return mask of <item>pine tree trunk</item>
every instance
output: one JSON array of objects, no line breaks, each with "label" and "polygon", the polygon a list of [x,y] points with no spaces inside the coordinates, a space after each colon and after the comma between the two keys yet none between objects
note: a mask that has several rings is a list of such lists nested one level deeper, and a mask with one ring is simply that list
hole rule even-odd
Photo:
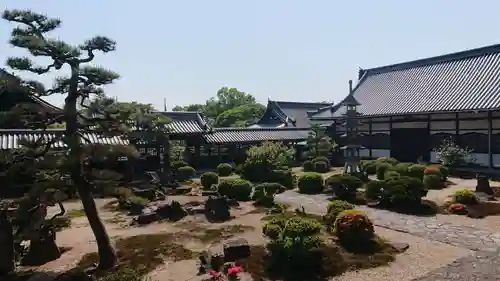
[{"label": "pine tree trunk", "polygon": [[78,66],[72,66],[72,73],[68,95],[65,101],[64,114],[65,112],[66,125],[65,138],[66,136],[69,150],[69,170],[72,181],[78,192],[86,215],[97,242],[99,258],[99,269],[105,270],[114,267],[117,263],[117,257],[104,225],[99,216],[98,211],[92,193],[92,186],[84,177],[83,165],[81,161],[83,150],[79,133],[77,109],[78,89],[77,90],[78,72]]}]

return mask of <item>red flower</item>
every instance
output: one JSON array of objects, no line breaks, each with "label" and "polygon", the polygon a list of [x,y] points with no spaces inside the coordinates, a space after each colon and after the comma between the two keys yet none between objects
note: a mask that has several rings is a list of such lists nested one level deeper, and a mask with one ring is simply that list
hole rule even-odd
[{"label": "red flower", "polygon": [[454,209],[458,211],[461,211],[465,209],[465,207],[461,205],[457,205],[459,206],[455,206]]},{"label": "red flower", "polygon": [[234,266],[228,269],[228,275],[236,275],[242,272],[242,268],[239,266]]},{"label": "red flower", "polygon": [[220,274],[216,271],[212,269],[211,269],[209,273],[210,275],[214,277],[218,277],[219,275]]}]

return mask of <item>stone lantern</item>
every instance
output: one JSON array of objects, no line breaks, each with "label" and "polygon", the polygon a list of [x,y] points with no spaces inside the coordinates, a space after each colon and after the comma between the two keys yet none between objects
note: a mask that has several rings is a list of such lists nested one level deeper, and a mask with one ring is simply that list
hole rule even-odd
[{"label": "stone lantern", "polygon": [[359,143],[359,139],[358,126],[360,123],[358,118],[361,114],[357,111],[357,107],[361,104],[356,100],[352,94],[352,82],[350,79],[349,84],[350,94],[340,103],[345,109],[343,115],[343,124],[345,128],[345,133],[342,137],[345,144],[346,145],[340,148],[344,151],[345,162],[344,169],[344,174],[347,174],[359,176],[363,175],[360,163],[360,151],[363,147]]}]

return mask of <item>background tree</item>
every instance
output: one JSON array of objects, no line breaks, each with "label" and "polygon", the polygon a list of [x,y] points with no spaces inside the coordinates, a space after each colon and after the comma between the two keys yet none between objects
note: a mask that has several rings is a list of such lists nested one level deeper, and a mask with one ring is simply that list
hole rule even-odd
[{"label": "background tree", "polygon": [[309,158],[313,158],[317,157],[322,156],[328,157],[334,148],[335,144],[331,138],[327,134],[326,136],[325,130],[317,125],[314,125],[311,130],[306,141],[308,149],[308,154]]},{"label": "background tree", "polygon": [[175,111],[199,111],[207,118],[210,124],[219,127],[244,127],[252,124],[265,112],[265,106],[257,102],[254,96],[240,91],[235,88],[223,87],[217,91],[216,96],[211,98],[204,104],[195,104],[184,106],[177,106],[172,109]]},{"label": "background tree", "polygon": [[[85,137],[86,133],[93,132],[107,136],[117,136],[124,135],[126,128],[120,120],[126,119],[125,113],[116,112],[110,107],[115,101],[104,96],[103,86],[114,82],[120,75],[103,68],[93,66],[88,64],[94,60],[96,51],[107,53],[115,50],[116,43],[107,37],[97,36],[78,46],[70,45],[58,39],[50,38],[47,34],[61,26],[61,21],[29,10],[6,10],[1,17],[7,21],[20,24],[12,30],[10,42],[14,47],[23,48],[35,57],[43,57],[51,62],[46,65],[36,65],[29,57],[8,58],[7,65],[13,69],[27,71],[40,75],[47,73],[53,70],[60,71],[65,67],[70,75],[57,77],[52,88],[46,89],[42,84],[35,81],[23,80],[23,86],[29,89],[38,96],[61,94],[65,96],[64,106],[62,112],[45,121],[45,128],[51,123],[64,122],[66,126],[62,134],[49,140],[46,147],[50,147],[56,142],[62,141],[69,149],[65,159],[64,170],[69,174],[72,184],[76,187],[90,225],[96,238],[100,260],[99,268],[104,269],[113,267],[117,261],[116,255],[106,230],[99,216],[92,194],[93,185],[87,178],[89,163],[93,156],[99,155],[106,157],[112,148],[102,145],[90,145],[90,141]],[[87,116],[78,111],[78,103],[85,108],[85,101],[94,96],[102,97],[102,102],[87,109]],[[125,148],[123,152],[132,156],[133,152]]]}]

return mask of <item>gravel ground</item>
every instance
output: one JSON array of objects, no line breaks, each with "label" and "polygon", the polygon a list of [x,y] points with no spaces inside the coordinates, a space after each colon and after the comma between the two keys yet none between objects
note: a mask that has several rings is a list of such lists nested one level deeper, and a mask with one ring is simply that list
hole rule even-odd
[{"label": "gravel ground", "polygon": [[[394,231],[382,228],[376,228],[376,233],[390,241],[397,242],[406,243],[410,245],[409,249],[404,253],[397,255],[396,260],[388,266],[358,271],[347,272],[341,276],[335,277],[330,280],[338,281],[363,281],[367,280],[374,281],[409,281],[425,275],[430,272],[439,268],[446,266],[456,260],[472,254],[472,251],[437,242],[431,241],[408,234]],[[440,279],[431,279],[435,281]]]}]

